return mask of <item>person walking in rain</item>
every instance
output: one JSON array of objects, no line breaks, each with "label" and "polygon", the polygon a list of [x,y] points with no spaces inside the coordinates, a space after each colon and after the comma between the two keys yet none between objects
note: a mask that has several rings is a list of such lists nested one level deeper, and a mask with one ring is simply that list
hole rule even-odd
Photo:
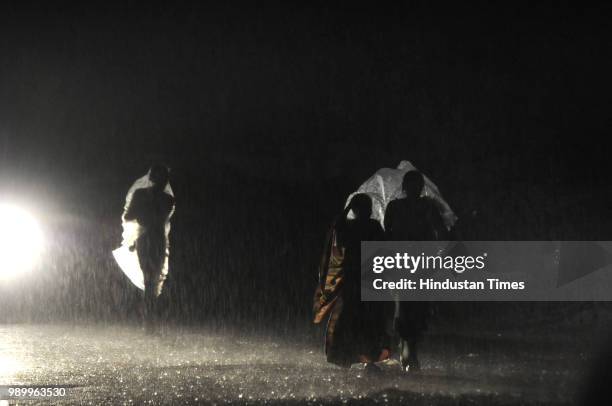
[{"label": "person walking in rain", "polygon": [[[155,165],[150,168],[148,175],[136,181],[128,193],[123,217],[124,225],[124,242],[130,253],[136,252],[138,265],[141,273],[136,272],[136,277],[131,276],[129,268],[131,264],[120,261],[120,255],[114,254],[123,270],[137,286],[144,290],[144,310],[143,314],[145,330],[150,333],[155,332],[157,321],[157,312],[156,303],[167,275],[169,246],[168,247],[169,220],[174,211],[174,197],[169,184],[169,169],[163,165]],[[136,230],[129,234],[130,230]],[[129,225],[135,226],[130,229]]]},{"label": "person walking in rain", "polygon": [[[430,198],[421,196],[424,186],[424,177],[419,171],[409,171],[403,176],[402,187],[405,197],[391,201],[387,206],[384,217],[385,235],[387,241],[427,241],[446,240],[448,231],[445,226],[436,202]],[[428,302],[416,302],[400,301],[399,306],[399,313],[394,321],[394,327],[400,339],[400,360],[403,368],[410,371],[415,371],[420,369],[417,350],[418,343],[427,327],[427,321],[430,311]]]},{"label": "person walking in rain", "polygon": [[[325,250],[320,267],[319,278],[319,285],[315,294],[313,310],[315,314],[314,322],[317,324],[327,320],[325,336],[325,353],[328,362],[347,367],[354,363],[365,363],[367,369],[376,368],[373,363],[387,359],[390,354],[385,325],[383,302],[362,302],[360,294],[361,271],[360,266],[360,241],[383,239],[384,234],[381,225],[370,217],[372,212],[372,200],[367,194],[357,194],[352,199],[340,217],[336,220],[329,233]],[[346,218],[351,210],[355,219]]]}]

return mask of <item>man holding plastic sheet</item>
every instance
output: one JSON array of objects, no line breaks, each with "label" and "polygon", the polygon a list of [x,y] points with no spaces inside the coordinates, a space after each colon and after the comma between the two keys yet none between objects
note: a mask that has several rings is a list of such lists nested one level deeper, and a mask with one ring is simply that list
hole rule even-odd
[{"label": "man holding plastic sheet", "polygon": [[[384,218],[386,240],[399,241],[428,241],[445,240],[448,233],[437,205],[433,199],[421,195],[425,184],[423,175],[416,171],[409,171],[403,176],[402,187],[404,197],[392,201],[387,205]],[[400,359],[403,368],[409,371],[420,370],[420,365],[417,354],[417,345],[426,329],[430,308],[428,302],[400,302],[398,314],[394,321],[394,327],[400,339]]]},{"label": "man holding plastic sheet", "polygon": [[168,270],[168,259],[169,249],[168,236],[170,228],[170,218],[174,211],[174,198],[169,183],[169,173],[168,168],[162,165],[154,165],[146,176],[137,180],[128,193],[124,213],[122,217],[124,230],[122,247],[112,252],[123,271],[137,287],[144,290],[144,323],[146,331],[150,333],[155,332],[157,315],[156,302],[161,292]]}]

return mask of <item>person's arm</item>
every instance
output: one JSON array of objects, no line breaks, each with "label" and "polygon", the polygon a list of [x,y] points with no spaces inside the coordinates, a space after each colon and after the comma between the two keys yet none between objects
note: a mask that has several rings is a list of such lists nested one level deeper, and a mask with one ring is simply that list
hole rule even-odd
[{"label": "person's arm", "polygon": [[167,201],[167,205],[165,215],[165,220],[168,221],[170,216],[175,208],[175,198],[171,195],[166,193]]},{"label": "person's arm", "polygon": [[390,235],[392,231],[394,222],[395,206],[395,201],[391,201],[387,206],[387,207],[384,214],[384,231],[386,235]]},{"label": "person's arm", "polygon": [[138,217],[140,197],[140,190],[136,190],[133,195],[130,203],[128,207],[123,216],[124,220],[129,221],[137,221]]},{"label": "person's arm", "polygon": [[374,225],[374,230],[372,238],[374,238],[374,241],[383,241],[385,236],[384,231],[382,227],[378,221],[374,220],[372,220]]},{"label": "person's arm", "polygon": [[343,212],[334,219],[326,234],[325,245],[321,261],[319,267],[319,283],[322,289],[324,289],[327,275],[329,261],[332,249],[333,241],[337,236],[339,230],[343,230],[348,214],[351,209],[350,203],[343,211]]},{"label": "person's arm", "polygon": [[[329,269],[329,263],[332,253],[334,241],[337,237],[338,230],[343,228],[347,218],[348,214],[351,209],[351,205],[349,204],[340,215],[336,216],[329,229],[326,235],[324,248],[318,269],[318,282],[314,297],[313,311],[315,315],[315,320],[317,320],[317,316],[322,308],[330,302],[329,298],[325,295],[325,290],[327,282],[327,277]],[[319,321],[315,321],[316,324]]]},{"label": "person's arm", "polygon": [[334,233],[334,225],[332,225],[326,234],[324,247],[319,264],[318,274],[319,284],[320,289],[324,291],[325,282],[327,275],[329,259],[331,252],[332,241]]}]

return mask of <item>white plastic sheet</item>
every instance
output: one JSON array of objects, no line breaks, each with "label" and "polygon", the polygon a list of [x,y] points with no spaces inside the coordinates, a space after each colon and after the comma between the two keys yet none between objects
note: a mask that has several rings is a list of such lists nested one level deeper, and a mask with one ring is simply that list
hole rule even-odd
[{"label": "white plastic sheet", "polygon": [[[131,202],[134,192],[139,189],[149,188],[153,186],[148,174],[136,180],[127,192],[122,219],[122,226],[123,230],[122,235],[123,240],[121,246],[112,252],[115,259],[120,268],[134,285],[139,289],[144,290],[144,276],[138,258],[136,250],[132,248],[137,240],[146,230],[135,221],[126,221],[124,217],[127,210]],[[163,267],[162,268],[162,280],[168,273],[169,243],[170,223],[170,219],[174,212],[174,207],[173,207],[165,223],[166,253]],[[165,187],[164,191],[174,197],[174,195],[169,182]]]},{"label": "white plastic sheet", "polygon": [[[400,198],[405,197],[402,188],[402,183],[404,175],[408,172],[418,170],[408,161],[402,160],[396,169],[388,168],[382,168],[377,171],[368,179],[353,193],[347,198],[345,208],[355,194],[362,193],[369,195],[372,200],[372,218],[376,219],[384,228],[384,215],[386,207],[390,201]],[[433,199],[436,203],[439,209],[445,225],[449,229],[456,223],[457,217],[442,196],[437,186],[423,173],[425,184],[421,196],[426,196]],[[349,213],[349,218],[353,217],[352,213]]]}]

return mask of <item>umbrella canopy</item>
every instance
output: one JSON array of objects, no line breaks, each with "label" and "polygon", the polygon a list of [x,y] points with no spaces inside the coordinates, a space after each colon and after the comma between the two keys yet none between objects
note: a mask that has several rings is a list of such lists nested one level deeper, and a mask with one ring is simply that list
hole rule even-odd
[{"label": "umbrella canopy", "polygon": [[[418,170],[408,160],[402,160],[396,169],[388,168],[382,168],[378,170],[369,178],[353,193],[348,198],[344,207],[346,207],[354,195],[360,193],[364,193],[370,196],[372,200],[372,218],[376,219],[384,228],[384,216],[386,208],[389,202],[396,199],[404,197],[404,193],[402,189],[402,181],[404,176],[407,172]],[[437,186],[423,173],[425,184],[421,196],[429,197],[435,201],[442,217],[445,225],[449,229],[456,223],[457,217],[442,196]],[[353,217],[353,213],[349,213],[349,218]]]}]

